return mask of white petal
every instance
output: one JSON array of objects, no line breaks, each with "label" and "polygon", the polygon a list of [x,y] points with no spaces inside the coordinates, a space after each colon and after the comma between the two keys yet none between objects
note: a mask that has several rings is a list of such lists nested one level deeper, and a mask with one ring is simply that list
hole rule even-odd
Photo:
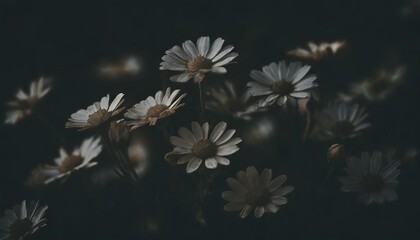
[{"label": "white petal", "polygon": [[103,109],[107,110],[109,106],[109,94],[107,95],[101,99],[100,104],[101,109]]},{"label": "white petal", "polygon": [[197,41],[197,43],[198,51],[200,55],[205,57],[207,54],[209,50],[210,46],[210,39],[207,35],[206,37],[200,37]]},{"label": "white petal", "polygon": [[235,145],[222,145],[224,146],[219,146],[217,149],[217,155],[220,156],[225,156],[230,155],[238,151],[239,149],[239,147]]},{"label": "white petal", "polygon": [[112,102],[110,106],[108,111],[114,111],[116,107],[117,107],[121,100],[124,95],[123,93],[119,93]]},{"label": "white petal", "polygon": [[170,142],[175,146],[187,149],[191,149],[193,145],[193,143],[185,140],[186,139],[179,138],[181,137],[171,136],[170,138]]},{"label": "white petal", "polygon": [[199,141],[203,140],[204,134],[203,136],[203,131],[201,127],[198,123],[198,122],[193,121],[195,122],[193,122],[191,123],[192,129],[192,131],[197,141]]},{"label": "white petal", "polygon": [[217,167],[218,163],[215,158],[208,158],[210,159],[206,159],[205,162],[205,166],[210,169],[213,169]]},{"label": "white petal", "polygon": [[282,175],[274,179],[268,184],[267,189],[271,192],[272,192],[277,189],[286,181],[287,177],[286,175]]},{"label": "white petal", "polygon": [[306,98],[310,95],[306,92],[294,92],[289,94],[291,95],[290,96],[298,98]]},{"label": "white petal", "polygon": [[261,207],[256,207],[254,211],[255,216],[258,218],[262,217],[265,211],[264,207],[260,206]]},{"label": "white petal", "polygon": [[224,122],[221,122],[217,124],[213,130],[210,136],[210,140],[215,143],[224,132],[227,126],[228,125]]},{"label": "white petal", "polygon": [[182,46],[183,48],[188,55],[192,58],[193,58],[199,55],[198,51],[196,47],[192,41],[190,40],[187,41],[182,44]]},{"label": "white petal", "polygon": [[186,170],[187,173],[191,173],[197,170],[200,166],[202,162],[202,159],[196,158],[192,158],[187,165]]},{"label": "white petal", "polygon": [[226,166],[230,164],[230,163],[229,159],[225,158],[226,157],[215,156],[215,158],[220,165],[226,165]]},{"label": "white petal", "polygon": [[202,125],[203,135],[203,139],[208,139],[209,127],[209,123],[207,122]]},{"label": "white petal", "polygon": [[233,129],[228,129],[230,130],[227,130],[220,136],[216,142],[215,142],[217,146],[221,145],[226,142],[230,139],[231,139],[234,134],[237,131]]},{"label": "white petal", "polygon": [[218,54],[221,49],[223,45],[224,41],[222,38],[217,38],[212,45],[206,57],[206,58],[211,59]]},{"label": "white petal", "polygon": [[186,82],[192,78],[193,76],[193,74],[187,73],[183,73],[181,74],[177,74],[170,77],[171,82],[172,81],[179,82]]}]

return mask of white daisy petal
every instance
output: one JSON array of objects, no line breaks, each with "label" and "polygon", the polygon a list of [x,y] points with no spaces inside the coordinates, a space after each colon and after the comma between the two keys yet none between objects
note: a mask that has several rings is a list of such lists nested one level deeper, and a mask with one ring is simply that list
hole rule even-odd
[{"label": "white daisy petal", "polygon": [[197,170],[200,166],[202,162],[202,159],[196,158],[192,158],[188,163],[186,168],[186,172],[189,173],[191,173]]},{"label": "white daisy petal", "polygon": [[215,158],[208,158],[210,159],[206,159],[205,162],[205,166],[210,169],[215,169],[217,167],[218,163]]}]

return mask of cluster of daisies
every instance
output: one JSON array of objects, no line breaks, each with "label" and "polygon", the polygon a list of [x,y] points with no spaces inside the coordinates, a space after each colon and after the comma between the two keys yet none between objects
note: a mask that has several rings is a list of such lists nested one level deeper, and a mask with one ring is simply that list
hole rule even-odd
[{"label": "cluster of daisies", "polygon": [[[168,87],[126,109],[124,105],[124,93],[119,93],[112,100],[108,94],[85,109],[81,109],[70,115],[65,127],[84,131],[90,129],[97,132],[98,136],[89,137],[71,151],[61,148],[57,157],[52,163],[39,165],[30,173],[29,183],[48,184],[58,181],[62,182],[72,174],[81,170],[91,168],[98,164],[96,160],[104,148],[108,149],[120,172],[124,175],[136,176],[136,172],[130,162],[129,154],[121,154],[116,143],[126,140],[131,133],[140,127],[165,125],[180,108],[185,106],[184,98],[188,96],[180,89],[173,90]],[[223,84],[204,89],[205,96],[200,98],[202,109],[237,119],[250,120],[254,114],[265,112],[273,108],[281,108],[286,112],[302,106],[306,107],[309,100],[316,102],[317,75],[310,73],[311,66],[296,62],[279,61],[270,63],[259,70],[252,70],[245,91],[240,91],[234,83],[227,81]],[[178,129],[177,134],[167,138],[174,149],[165,155],[166,161],[186,166],[186,173],[200,174],[204,171],[212,171],[220,166],[230,166],[230,156],[237,152],[242,139],[237,136],[235,129],[228,128],[227,123],[223,121],[213,124],[202,119],[201,123],[196,121]],[[229,190],[222,193],[222,198],[229,202],[223,207],[227,211],[238,211],[241,218],[245,218],[252,212],[258,219],[266,213],[276,213],[280,207],[288,202],[285,196],[294,190],[294,186],[284,185],[287,175],[273,176],[272,169],[263,169],[261,173],[253,166],[249,166],[246,170],[237,172],[236,177],[226,179]],[[238,53],[233,52],[234,47],[230,45],[224,46],[224,39],[218,38],[211,42],[209,37],[200,37],[195,43],[189,40],[166,51],[159,69],[179,72],[168,78],[172,81],[182,83],[192,80],[199,85],[200,92],[205,78],[210,74],[223,74],[227,72],[226,67],[238,57]],[[370,155],[364,152],[360,157],[353,156],[347,159],[347,166],[344,170],[347,175],[339,178],[344,192],[356,192],[360,201],[366,203],[381,203],[398,199],[394,188],[398,185],[399,161],[383,161],[380,152],[376,151]],[[367,110],[355,101],[348,101],[343,96],[313,111],[305,108],[309,117],[313,117],[315,123],[309,135],[320,140],[336,141],[330,153],[332,157],[341,156],[346,143],[362,134],[369,126]],[[5,215],[0,221],[1,239],[21,239],[47,224],[44,216],[46,208],[33,201],[28,207],[25,201],[10,210],[6,210]],[[7,103],[10,109],[6,114],[5,124],[15,124],[34,113],[40,100],[50,92],[51,82],[43,77],[31,84],[29,92],[19,90],[14,101]],[[294,49],[288,54],[307,60],[317,60],[326,56],[335,54],[344,46],[344,42],[334,42],[317,44],[309,42],[309,49]]]}]

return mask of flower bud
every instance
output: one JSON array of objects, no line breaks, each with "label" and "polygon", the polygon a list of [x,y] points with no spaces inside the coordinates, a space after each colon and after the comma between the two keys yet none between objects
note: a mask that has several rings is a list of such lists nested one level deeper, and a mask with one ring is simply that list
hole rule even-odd
[{"label": "flower bud", "polygon": [[339,160],[345,158],[345,149],[343,145],[339,144],[334,144],[330,146],[328,150],[328,161],[330,162]]}]

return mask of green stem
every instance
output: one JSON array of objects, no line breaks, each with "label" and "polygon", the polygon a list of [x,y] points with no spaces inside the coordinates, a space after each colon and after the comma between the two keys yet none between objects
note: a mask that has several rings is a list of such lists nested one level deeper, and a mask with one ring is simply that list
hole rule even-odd
[{"label": "green stem", "polygon": [[200,105],[201,115],[200,113],[201,121],[204,122],[205,120],[205,114],[204,99],[205,83],[203,79],[202,81],[198,82],[199,92],[200,101]]}]

